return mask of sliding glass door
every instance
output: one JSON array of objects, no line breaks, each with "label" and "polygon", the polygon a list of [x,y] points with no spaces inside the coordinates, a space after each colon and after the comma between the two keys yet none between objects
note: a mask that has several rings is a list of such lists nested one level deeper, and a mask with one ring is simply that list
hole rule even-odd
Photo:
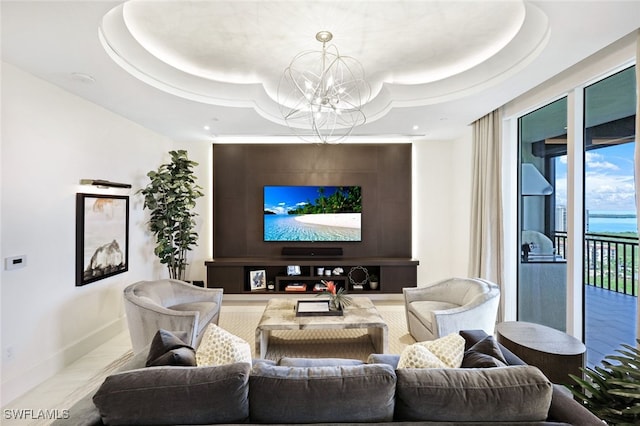
[{"label": "sliding glass door", "polygon": [[[576,89],[570,98],[565,97],[518,118],[519,173],[518,200],[519,259],[518,264],[518,320],[543,324],[563,331],[567,330],[568,294],[583,294],[583,299],[576,298],[570,301],[575,312],[583,312],[582,330],[587,350],[587,366],[599,365],[606,355],[613,354],[624,343],[635,346],[637,333],[638,265],[638,232],[635,201],[634,168],[636,97],[635,67],[630,67],[582,88]],[[567,281],[567,253],[583,253],[570,266],[574,279]],[[585,225],[571,235],[567,234],[567,218]],[[568,163],[574,165],[571,176],[575,187],[568,193]],[[569,110],[575,119],[572,132],[567,131]],[[568,140],[568,134],[575,135],[579,140]]]},{"label": "sliding glass door", "polygon": [[566,168],[567,142],[567,98],[563,98],[521,117],[518,122],[520,170],[519,189],[519,238],[520,255],[518,273],[518,319],[549,326],[562,331],[566,330],[567,263],[564,254],[566,247]]},{"label": "sliding glass door", "polygon": [[635,117],[635,67],[631,67],[586,87],[584,91],[584,186],[584,240],[585,248],[584,271],[585,325],[585,343],[587,347],[587,364],[591,366],[599,364],[606,355],[612,354],[623,343],[635,346],[636,327],[638,268],[638,234],[636,213],[634,175]]}]

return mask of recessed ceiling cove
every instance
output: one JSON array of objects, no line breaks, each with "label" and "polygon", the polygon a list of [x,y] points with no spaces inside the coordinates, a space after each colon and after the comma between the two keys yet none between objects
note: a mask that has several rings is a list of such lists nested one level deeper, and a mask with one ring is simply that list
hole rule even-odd
[{"label": "recessed ceiling cove", "polygon": [[350,56],[361,62],[372,91],[371,99],[364,109],[368,122],[381,118],[395,107],[422,106],[461,98],[504,80],[529,63],[543,48],[548,38],[548,19],[538,8],[524,1],[316,1],[156,1],[130,0],[117,6],[103,17],[99,34],[103,46],[112,59],[130,73],[153,87],[190,100],[221,106],[252,107],[262,116],[278,124],[284,124],[277,102],[277,89],[283,72],[297,53],[308,50],[319,50],[323,46],[314,38],[317,32],[327,30],[333,34],[332,42],[342,55]]}]

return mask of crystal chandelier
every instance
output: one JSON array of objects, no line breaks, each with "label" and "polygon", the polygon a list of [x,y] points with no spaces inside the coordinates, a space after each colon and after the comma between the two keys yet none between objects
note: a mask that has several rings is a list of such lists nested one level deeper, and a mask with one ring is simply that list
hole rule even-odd
[{"label": "crystal chandelier", "polygon": [[327,44],[334,37],[328,30],[316,33],[316,39],[322,43],[322,51],[304,51],[295,56],[284,72],[278,88],[278,101],[284,119],[289,127],[302,139],[313,142],[330,143],[337,143],[349,136],[355,127],[366,123],[366,118],[362,110],[363,105],[368,102],[371,90],[369,85],[364,79],[364,71],[362,65],[354,58],[340,55],[336,47]]}]

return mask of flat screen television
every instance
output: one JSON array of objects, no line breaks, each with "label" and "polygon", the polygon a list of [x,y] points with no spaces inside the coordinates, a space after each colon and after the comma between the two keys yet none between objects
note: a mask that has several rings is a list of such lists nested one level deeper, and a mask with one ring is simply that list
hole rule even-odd
[{"label": "flat screen television", "polygon": [[361,241],[361,227],[362,199],[360,186],[264,186],[264,241],[285,242],[303,241],[308,242],[320,242],[325,241],[338,242]]}]

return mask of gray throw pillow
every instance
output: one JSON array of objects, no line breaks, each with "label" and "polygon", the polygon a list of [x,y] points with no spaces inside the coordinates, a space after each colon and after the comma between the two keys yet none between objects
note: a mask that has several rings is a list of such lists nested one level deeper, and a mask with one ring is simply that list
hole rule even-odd
[{"label": "gray throw pillow", "polygon": [[251,367],[249,363],[237,363],[219,366],[205,367],[152,367],[133,370],[108,376],[92,399],[99,411],[104,423],[110,425],[165,425],[188,424],[239,423],[247,421],[249,416],[248,397],[248,379]]},{"label": "gray throw pillow", "polygon": [[195,350],[187,344],[175,334],[166,330],[160,329],[154,336],[151,343],[146,363],[146,367],[155,366],[196,366],[196,359]]},{"label": "gray throw pillow", "polygon": [[394,370],[389,365],[373,364],[315,367],[294,367],[272,366],[257,362],[251,373],[249,398],[250,416],[252,423],[280,423],[285,424],[359,422],[386,422],[393,420],[396,377]]},{"label": "gray throw pillow", "polygon": [[504,357],[502,352],[498,344],[492,336],[487,336],[487,337],[478,342],[466,351],[465,351],[462,363],[462,368],[485,368],[502,367],[507,366],[507,362]]},{"label": "gray throw pillow", "polygon": [[404,421],[473,422],[527,422],[544,421],[547,417],[552,395],[552,385],[547,378],[538,368],[531,366],[510,366],[486,369],[397,369],[397,375],[395,420]]}]

